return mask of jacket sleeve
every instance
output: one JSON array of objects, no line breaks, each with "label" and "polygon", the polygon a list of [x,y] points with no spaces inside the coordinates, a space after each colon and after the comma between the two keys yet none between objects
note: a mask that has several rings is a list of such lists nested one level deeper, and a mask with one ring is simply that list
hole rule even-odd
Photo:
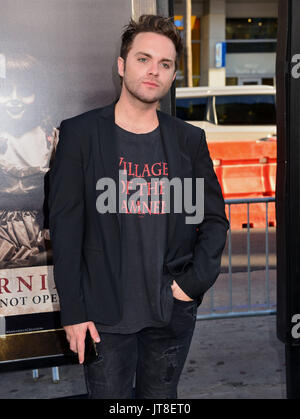
[{"label": "jacket sleeve", "polygon": [[225,212],[225,205],[220,185],[214,170],[212,161],[210,157],[205,136],[205,132],[201,129],[201,135],[199,147],[194,162],[195,178],[204,178],[204,217],[202,222],[196,226],[198,232],[193,254],[193,259],[188,268],[185,272],[175,278],[176,282],[185,293],[192,298],[196,299],[202,296],[215,282],[220,272],[222,254],[226,241],[229,224]]},{"label": "jacket sleeve", "polygon": [[63,120],[60,127],[59,139],[53,164],[49,172],[49,222],[50,236],[53,253],[53,264],[54,280],[59,294],[61,313],[61,322],[63,326],[87,321],[81,286],[82,256],[82,245],[84,222],[84,184],[82,162],[79,139],[73,131],[71,123]]}]

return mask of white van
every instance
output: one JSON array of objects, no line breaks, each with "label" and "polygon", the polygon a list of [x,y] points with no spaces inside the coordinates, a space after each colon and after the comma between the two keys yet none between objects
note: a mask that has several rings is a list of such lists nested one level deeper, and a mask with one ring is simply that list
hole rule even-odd
[{"label": "white van", "polygon": [[273,86],[255,85],[245,85],[241,86],[207,87],[176,88],[176,116],[192,124],[205,129],[208,142],[222,141],[240,141],[265,140],[276,137],[276,90]]}]

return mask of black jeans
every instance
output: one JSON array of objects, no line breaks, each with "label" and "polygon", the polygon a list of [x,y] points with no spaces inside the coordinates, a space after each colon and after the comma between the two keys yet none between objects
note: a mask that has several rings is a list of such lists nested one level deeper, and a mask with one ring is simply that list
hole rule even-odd
[{"label": "black jeans", "polygon": [[136,373],[135,392],[135,399],[176,399],[178,382],[188,353],[195,326],[197,311],[197,300],[186,302],[173,298],[174,302],[171,320],[166,327],[148,327],[132,334],[123,334],[103,333],[99,330],[101,340],[97,347],[99,354],[98,360],[84,366],[85,375],[89,398],[98,399],[131,399],[134,376]]}]

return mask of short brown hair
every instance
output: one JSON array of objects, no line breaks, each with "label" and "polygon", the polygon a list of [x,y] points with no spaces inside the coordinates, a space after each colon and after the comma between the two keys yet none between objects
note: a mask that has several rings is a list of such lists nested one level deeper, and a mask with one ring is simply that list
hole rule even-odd
[{"label": "short brown hair", "polygon": [[120,55],[126,62],[127,55],[130,49],[134,39],[137,34],[145,32],[152,32],[163,35],[169,38],[173,43],[175,47],[176,51],[176,55],[175,70],[177,69],[180,57],[183,47],[181,38],[180,33],[172,21],[172,18],[168,18],[157,15],[141,15],[136,23],[132,18],[127,26],[126,24],[124,31],[122,35],[122,41],[121,46]]}]

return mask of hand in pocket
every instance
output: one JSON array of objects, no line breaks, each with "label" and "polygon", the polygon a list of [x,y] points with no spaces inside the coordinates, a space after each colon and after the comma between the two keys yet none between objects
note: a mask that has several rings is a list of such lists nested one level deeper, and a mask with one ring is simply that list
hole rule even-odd
[{"label": "hand in pocket", "polygon": [[179,300],[186,301],[193,301],[193,299],[188,296],[179,286],[174,280],[172,285],[171,286],[172,291],[173,293],[173,297]]}]

